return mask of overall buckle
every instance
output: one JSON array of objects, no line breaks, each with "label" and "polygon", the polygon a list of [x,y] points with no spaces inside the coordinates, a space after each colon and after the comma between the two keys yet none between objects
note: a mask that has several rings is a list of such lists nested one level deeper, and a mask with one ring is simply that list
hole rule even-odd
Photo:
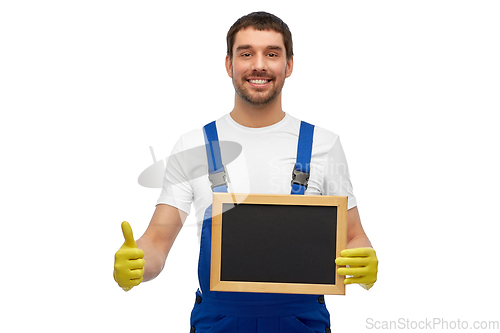
[{"label": "overall buckle", "polygon": [[291,185],[296,184],[303,186],[304,186],[306,190],[308,186],[308,182],[310,174],[311,173],[307,173],[297,170],[296,169],[296,163],[292,172],[292,178]]},{"label": "overall buckle", "polygon": [[212,184],[211,186],[212,190],[217,187],[224,185],[227,187],[227,175],[225,166],[223,164],[223,166],[222,170],[219,169],[220,171],[209,174],[209,179]]}]

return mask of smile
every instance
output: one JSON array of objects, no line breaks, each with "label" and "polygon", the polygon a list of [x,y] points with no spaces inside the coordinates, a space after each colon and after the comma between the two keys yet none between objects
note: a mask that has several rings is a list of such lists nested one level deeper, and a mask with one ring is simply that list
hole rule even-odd
[{"label": "smile", "polygon": [[248,82],[256,84],[265,84],[269,82],[271,80],[264,79],[261,79],[257,80],[248,80]]},{"label": "smile", "polygon": [[257,88],[262,88],[268,86],[271,81],[271,79],[248,79],[247,82],[249,82],[250,85]]}]

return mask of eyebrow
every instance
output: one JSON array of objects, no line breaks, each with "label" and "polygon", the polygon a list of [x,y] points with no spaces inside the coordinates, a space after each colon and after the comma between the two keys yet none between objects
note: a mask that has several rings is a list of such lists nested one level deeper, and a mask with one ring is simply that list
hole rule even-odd
[{"label": "eyebrow", "polygon": [[[253,47],[250,45],[241,45],[236,48],[235,52],[238,52],[244,50],[252,49]],[[266,49],[275,50],[283,51],[283,48],[279,46],[275,45],[270,45],[266,47]]]}]

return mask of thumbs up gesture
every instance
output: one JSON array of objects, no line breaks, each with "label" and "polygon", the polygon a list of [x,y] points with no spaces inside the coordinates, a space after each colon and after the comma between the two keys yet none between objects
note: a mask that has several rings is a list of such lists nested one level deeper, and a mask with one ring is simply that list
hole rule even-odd
[{"label": "thumbs up gesture", "polygon": [[143,281],[144,267],[145,263],[144,256],[144,252],[138,248],[133,236],[132,230],[128,222],[124,221],[121,226],[125,241],[119,250],[115,253],[114,276],[115,280],[124,291],[128,291],[139,284]]}]

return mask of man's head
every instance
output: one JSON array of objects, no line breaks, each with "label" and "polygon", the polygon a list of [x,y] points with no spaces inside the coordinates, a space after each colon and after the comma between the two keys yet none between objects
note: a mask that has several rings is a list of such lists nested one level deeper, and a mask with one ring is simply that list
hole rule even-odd
[{"label": "man's head", "polygon": [[291,33],[285,23],[274,15],[262,12],[256,12],[240,18],[230,29],[227,36],[228,48],[228,53],[226,57],[226,69],[228,74],[232,79],[236,94],[245,102],[255,107],[263,107],[269,105],[280,95],[285,79],[291,75],[293,67],[293,57]]}]

